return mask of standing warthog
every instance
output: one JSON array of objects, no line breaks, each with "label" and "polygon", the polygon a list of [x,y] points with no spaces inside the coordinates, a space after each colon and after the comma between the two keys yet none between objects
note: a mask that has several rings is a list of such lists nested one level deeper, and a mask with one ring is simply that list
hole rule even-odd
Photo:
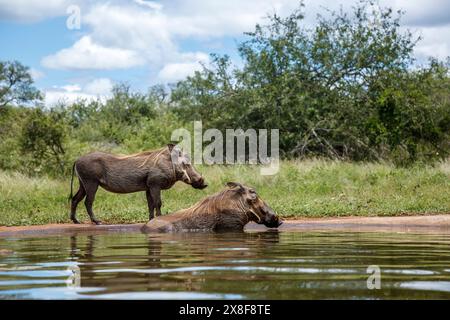
[{"label": "standing warthog", "polygon": [[[178,181],[182,181],[200,190],[207,186],[202,176],[195,170],[186,154],[172,144],[168,144],[167,146],[158,150],[148,151],[126,156],[121,156],[100,152],[95,152],[82,156],[74,163],[72,173],[70,198],[71,202],[71,220],[75,223],[80,223],[76,218],[76,209],[79,202],[86,196],[85,205],[92,222],[96,224],[101,222],[95,218],[92,208],[98,186],[115,193],[129,193],[141,191],[146,191],[150,219],[154,218],[155,207],[157,216],[161,215],[161,190],[168,189]],[[73,181],[74,171],[78,177],[80,186],[78,191],[73,197]]]},{"label": "standing warthog", "polygon": [[150,221],[143,227],[143,231],[148,232],[171,232],[195,230],[213,231],[232,230],[241,231],[248,222],[253,221],[259,224],[263,224],[270,228],[275,228],[281,225],[282,222],[275,213],[257,194],[254,189],[242,185],[234,182],[227,182],[228,188],[218,193],[204,199],[189,208],[178,211],[174,213],[156,218]]}]

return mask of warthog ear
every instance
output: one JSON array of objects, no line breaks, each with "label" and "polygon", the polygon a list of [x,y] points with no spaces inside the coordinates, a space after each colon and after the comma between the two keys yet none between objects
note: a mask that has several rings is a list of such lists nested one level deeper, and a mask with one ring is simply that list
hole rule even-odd
[{"label": "warthog ear", "polygon": [[175,144],[170,143],[168,144],[167,145],[167,146],[169,150],[169,152],[173,152],[172,151],[175,146]]},{"label": "warthog ear", "polygon": [[227,182],[226,185],[230,188],[239,188],[239,191],[244,191],[244,188],[242,184],[235,182]]}]

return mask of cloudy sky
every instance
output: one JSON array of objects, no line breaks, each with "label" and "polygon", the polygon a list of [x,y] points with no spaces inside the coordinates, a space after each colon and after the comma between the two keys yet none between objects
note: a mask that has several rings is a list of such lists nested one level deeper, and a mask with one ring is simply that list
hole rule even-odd
[{"label": "cloudy sky", "polygon": [[[94,97],[107,95],[115,82],[127,82],[136,90],[146,90],[151,84],[172,82],[185,77],[200,67],[200,62],[207,63],[211,52],[229,54],[235,62],[240,63],[236,50],[236,43],[244,39],[243,32],[252,30],[256,23],[263,22],[267,13],[287,14],[299,6],[299,0],[172,0],[168,1],[122,0],[97,1],[81,0],[52,0],[42,1],[20,0],[0,0],[0,35],[1,41],[0,60],[17,60],[30,67],[38,88],[45,92],[47,104],[52,104],[62,98],[70,101],[78,97]],[[423,37],[415,52],[418,61],[424,61],[430,56],[444,58],[450,55],[450,0],[380,0],[381,5],[389,4],[395,9],[406,10],[402,28],[408,28],[417,36]],[[314,26],[316,14],[325,8],[336,9],[341,5],[347,12],[355,0],[328,1],[322,0],[306,0],[304,9],[306,16],[304,24]],[[78,27],[78,11],[80,19]]]}]

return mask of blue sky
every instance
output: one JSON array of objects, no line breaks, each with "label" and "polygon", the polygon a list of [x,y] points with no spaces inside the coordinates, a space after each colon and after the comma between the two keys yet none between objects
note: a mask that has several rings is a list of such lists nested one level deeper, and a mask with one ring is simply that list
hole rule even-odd
[{"label": "blue sky", "polygon": [[[80,97],[89,98],[107,96],[115,83],[127,82],[136,90],[145,91],[151,84],[172,82],[181,79],[199,69],[200,63],[208,63],[211,52],[230,55],[236,63],[240,63],[235,44],[242,40],[244,31],[251,31],[256,23],[262,22],[267,13],[286,15],[298,6],[298,0],[210,0],[132,1],[116,0],[100,1],[78,0],[56,0],[40,1],[18,0],[12,1],[0,0],[0,35],[2,42],[0,60],[17,60],[30,67],[37,87],[45,93],[47,105],[55,104],[59,99],[72,101]],[[425,61],[430,55],[443,59],[450,54],[450,0],[398,0],[390,1],[380,0],[381,5],[387,5],[406,11],[402,26],[423,37],[415,52],[418,61]],[[323,0],[306,0],[304,10],[306,14],[305,25],[314,26],[316,14],[326,8],[336,9],[341,5],[346,12],[356,2],[349,0],[328,2]],[[80,14],[80,29],[68,28],[67,23],[73,22],[74,7]]]}]

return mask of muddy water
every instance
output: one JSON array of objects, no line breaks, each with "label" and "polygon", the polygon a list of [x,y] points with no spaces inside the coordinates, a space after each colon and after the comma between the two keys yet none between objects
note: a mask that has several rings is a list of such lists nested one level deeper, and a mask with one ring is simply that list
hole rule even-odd
[{"label": "muddy water", "polygon": [[[450,299],[450,234],[438,234],[298,232],[248,232],[244,233],[210,234],[148,235],[135,233],[29,238],[0,238],[0,299],[93,299],[102,298],[131,299],[228,299],[311,299],[315,298],[360,299],[423,299]],[[370,275],[367,271],[369,265],[377,265],[381,271],[380,289],[368,289],[367,280]],[[371,277],[370,285],[375,286],[377,280]]]}]

